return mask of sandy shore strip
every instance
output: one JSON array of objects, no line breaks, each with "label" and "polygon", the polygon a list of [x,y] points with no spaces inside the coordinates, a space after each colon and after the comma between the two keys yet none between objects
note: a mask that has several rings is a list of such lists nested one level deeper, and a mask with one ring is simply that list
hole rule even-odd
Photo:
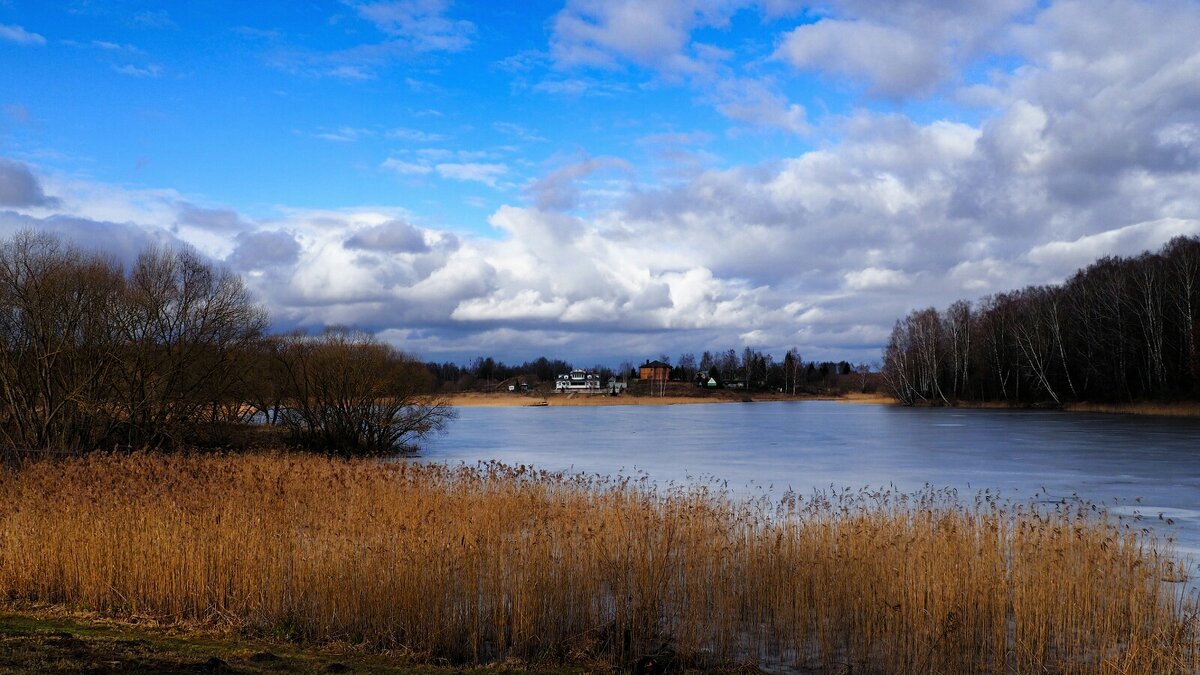
[{"label": "sandy shore strip", "polygon": [[755,394],[747,402],[741,393],[726,390],[709,393],[701,396],[643,396],[624,394],[618,396],[550,393],[546,395],[525,393],[469,393],[455,394],[448,397],[450,405],[458,407],[506,407],[539,406],[544,402],[548,406],[682,405],[779,401],[805,401],[828,400],[843,402],[888,404],[896,402],[891,398],[875,395],[851,394],[844,396],[821,396],[803,395],[794,397],[780,394]]},{"label": "sandy shore strip", "polygon": [[[887,405],[899,405],[897,400],[884,394],[874,393],[849,393],[841,395],[793,395],[759,392],[752,395],[748,400],[740,391],[720,390],[693,396],[640,396],[626,393],[615,397],[606,395],[514,393],[464,393],[451,395],[446,398],[452,406],[463,407],[582,406],[649,406],[760,402],[784,402],[829,401],[852,404]],[[1200,417],[1200,404],[1190,402],[1156,403],[1096,404],[1079,402],[1067,404],[1059,409],[1063,411],[1181,417]],[[1027,406],[1014,405],[1004,402],[963,402],[949,408],[1028,410]]]}]

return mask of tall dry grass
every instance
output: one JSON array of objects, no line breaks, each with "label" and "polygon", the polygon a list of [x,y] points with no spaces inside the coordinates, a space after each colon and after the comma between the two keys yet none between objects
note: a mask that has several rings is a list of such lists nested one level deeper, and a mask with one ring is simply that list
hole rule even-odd
[{"label": "tall dry grass", "polygon": [[644,483],[543,473],[497,465],[461,469],[267,454],[246,456],[94,456],[7,469],[0,476],[0,590],[5,596],[178,621],[199,621],[281,633],[303,640],[341,639],[456,661],[580,659],[625,666],[647,653],[701,667],[737,661],[844,672],[1081,672],[1142,673],[1196,672],[1200,665],[1196,603],[1171,591],[1174,561],[1142,536],[1078,503],[1039,508],[1002,503],[985,494],[966,504],[950,493],[928,490],[916,495],[864,492],[739,501],[714,488],[656,489]]},{"label": "tall dry grass", "polygon": [[1190,417],[1200,417],[1200,402],[1179,401],[1175,402],[1161,402],[1144,401],[1138,402],[1109,404],[1082,402],[1067,404],[1066,409],[1071,411],[1127,414],[1157,416]]}]

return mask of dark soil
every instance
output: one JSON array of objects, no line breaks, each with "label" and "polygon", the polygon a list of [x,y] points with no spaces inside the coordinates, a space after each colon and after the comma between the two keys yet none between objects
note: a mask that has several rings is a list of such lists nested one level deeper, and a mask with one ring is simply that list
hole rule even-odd
[{"label": "dark soil", "polygon": [[[185,632],[98,619],[67,617],[36,611],[24,612],[0,611],[0,673],[159,673],[178,674],[225,673],[393,673],[439,675],[468,672],[494,674],[526,672],[519,668],[498,665],[470,670],[412,664],[394,655],[361,653],[351,649],[327,649],[303,648],[293,644],[198,632]],[[563,673],[582,673],[585,669],[574,668],[540,672]]]}]

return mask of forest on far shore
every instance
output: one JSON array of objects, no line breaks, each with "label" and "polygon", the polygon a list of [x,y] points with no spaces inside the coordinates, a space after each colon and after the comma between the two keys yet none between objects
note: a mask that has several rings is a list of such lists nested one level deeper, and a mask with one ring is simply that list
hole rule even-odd
[{"label": "forest on far shore", "polygon": [[932,307],[913,311],[896,323],[884,354],[883,379],[886,389],[904,404],[950,404],[960,401],[996,401],[1027,404],[1061,404],[1078,401],[1110,403],[1155,400],[1200,400],[1200,349],[1196,343],[1200,323],[1200,237],[1176,237],[1156,252],[1145,252],[1135,257],[1104,257],[1058,285],[1034,286],[988,297],[976,303],[960,300],[941,312]]}]

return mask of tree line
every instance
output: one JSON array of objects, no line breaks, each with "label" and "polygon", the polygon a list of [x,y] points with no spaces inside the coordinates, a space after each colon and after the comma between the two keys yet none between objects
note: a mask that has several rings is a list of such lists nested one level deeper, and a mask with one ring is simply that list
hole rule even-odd
[{"label": "tree line", "polygon": [[1134,257],[1103,257],[1059,285],[1035,286],[987,297],[976,304],[958,300],[941,313],[932,307],[912,312],[894,326],[884,354],[883,379],[891,393],[904,403],[948,404],[957,401],[1003,401],[1026,404],[1062,404],[1069,401],[1128,402],[1138,400],[1195,400],[1200,398],[1200,346],[1196,343],[1200,324],[1200,237],[1176,237],[1156,252],[1146,252]]},{"label": "tree line", "polygon": [[415,439],[442,428],[453,412],[442,400],[429,395],[435,382],[419,361],[363,333],[338,328],[313,336],[302,334],[270,335],[267,312],[253,301],[240,276],[214,267],[193,251],[151,248],[142,252],[130,269],[98,254],[85,252],[44,233],[22,232],[0,243],[0,441],[9,448],[63,451],[123,448],[179,448],[228,442],[233,429],[280,429],[293,444],[338,454],[383,453],[399,450]]},{"label": "tree line", "polygon": [[[724,386],[784,392],[793,394],[810,393],[822,389],[847,388],[865,390],[869,387],[871,367],[864,363],[855,364],[845,361],[805,361],[797,348],[790,349],[782,358],[747,347],[741,350],[703,351],[698,358],[694,352],[684,352],[674,361],[668,354],[661,354],[655,359],[670,366],[670,380],[692,383],[702,373]],[[554,381],[558,375],[568,373],[575,367],[571,362],[543,356],[523,363],[510,365],[494,358],[480,356],[468,364],[427,362],[425,366],[437,382],[441,391],[450,392],[494,389],[519,378],[532,385]],[[597,364],[587,369],[600,374],[605,383],[612,377],[628,381],[637,379],[639,370],[634,361],[626,360],[614,368]]]}]

